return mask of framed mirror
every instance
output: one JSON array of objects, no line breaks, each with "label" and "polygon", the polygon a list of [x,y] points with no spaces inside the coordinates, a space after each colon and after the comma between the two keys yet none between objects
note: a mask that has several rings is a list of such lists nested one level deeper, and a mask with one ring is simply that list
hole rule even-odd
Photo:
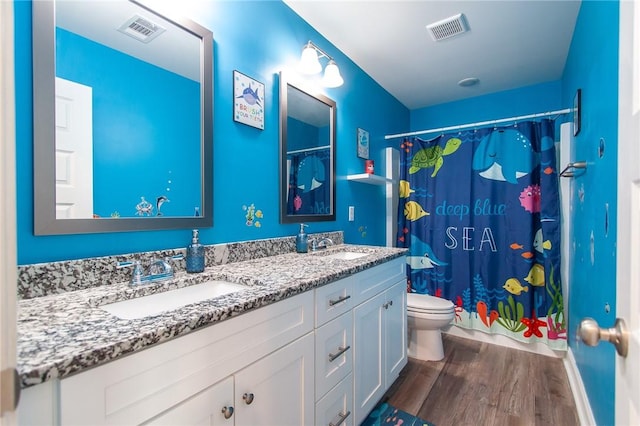
[{"label": "framed mirror", "polygon": [[35,235],[68,234],[209,227],[213,225],[213,97],[213,36],[209,30],[186,18],[171,18],[154,10],[144,3],[124,0],[47,0],[33,2],[34,202],[34,231]]},{"label": "framed mirror", "polygon": [[312,95],[288,80],[284,74],[280,72],[280,223],[293,223],[327,221],[335,221],[335,151],[336,102],[323,95]]}]

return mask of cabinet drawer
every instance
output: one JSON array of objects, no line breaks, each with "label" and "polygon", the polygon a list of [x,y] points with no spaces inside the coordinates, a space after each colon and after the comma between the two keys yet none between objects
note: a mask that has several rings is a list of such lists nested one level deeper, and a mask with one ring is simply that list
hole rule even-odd
[{"label": "cabinet drawer", "polygon": [[315,338],[315,367],[316,399],[320,398],[352,371],[353,359],[353,324],[351,312],[348,312],[316,329]]},{"label": "cabinet drawer", "polygon": [[316,327],[319,327],[328,321],[352,309],[354,300],[353,295],[353,284],[356,280],[354,276],[351,276],[315,289],[316,304],[315,308],[316,312]]},{"label": "cabinet drawer", "polygon": [[351,373],[332,389],[321,399],[316,403],[315,418],[315,426],[335,426],[339,425],[346,426],[354,426],[354,417],[352,412],[353,400],[353,376]]},{"label": "cabinet drawer", "polygon": [[353,284],[354,288],[354,299],[353,304],[356,306],[390,287],[403,279],[406,283],[406,275],[405,271],[406,265],[406,261],[405,257],[400,257],[354,275],[355,281]]}]

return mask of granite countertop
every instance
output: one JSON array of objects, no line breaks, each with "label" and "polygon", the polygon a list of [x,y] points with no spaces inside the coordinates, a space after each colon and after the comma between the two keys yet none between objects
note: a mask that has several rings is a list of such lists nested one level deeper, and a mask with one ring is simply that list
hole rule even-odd
[{"label": "granite countertop", "polygon": [[[120,357],[254,309],[279,301],[404,255],[407,249],[341,244],[319,252],[305,254],[289,253],[211,267],[199,274],[178,273],[171,281],[145,287],[131,288],[127,282],[18,301],[17,363],[23,389],[56,378],[61,378],[116,359]],[[120,319],[99,308],[105,304],[181,287],[213,279],[243,284],[249,288],[244,292],[233,293],[192,304],[156,315],[132,320]],[[335,251],[367,252],[366,256],[351,260],[321,259]]]}]

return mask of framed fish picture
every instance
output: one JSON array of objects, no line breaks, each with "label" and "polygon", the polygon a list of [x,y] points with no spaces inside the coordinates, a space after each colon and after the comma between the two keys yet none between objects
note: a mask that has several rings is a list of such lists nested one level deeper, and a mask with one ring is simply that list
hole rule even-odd
[{"label": "framed fish picture", "polygon": [[369,132],[363,129],[359,128],[357,130],[357,157],[365,159],[369,159]]},{"label": "framed fish picture", "polygon": [[233,70],[234,106],[233,111],[234,121],[238,122],[263,130],[264,128],[264,104],[265,88],[264,84],[249,77],[235,70]]}]

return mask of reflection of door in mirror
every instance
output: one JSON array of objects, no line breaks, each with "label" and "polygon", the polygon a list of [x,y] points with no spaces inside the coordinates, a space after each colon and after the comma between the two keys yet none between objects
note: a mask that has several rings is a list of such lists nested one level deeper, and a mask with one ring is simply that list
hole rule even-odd
[{"label": "reflection of door in mirror", "polygon": [[[201,107],[200,64],[199,59],[200,39],[179,29],[170,22],[150,13],[130,2],[62,2],[56,2],[56,76],[91,87],[93,94],[93,194],[92,211],[87,214],[67,216],[71,218],[111,217],[192,216],[202,205],[201,135],[200,130]],[[179,32],[178,51],[169,49],[166,44]],[[155,37],[141,39],[137,32],[130,29],[142,27],[144,33],[152,31]],[[169,65],[159,62],[169,59]],[[194,64],[188,53],[193,53]],[[56,204],[61,202],[56,193]]]},{"label": "reflection of door in mirror", "polygon": [[55,151],[56,155],[56,219],[91,218],[93,214],[93,172],[92,111],[92,88],[56,77],[56,99],[55,103],[56,137]]}]

